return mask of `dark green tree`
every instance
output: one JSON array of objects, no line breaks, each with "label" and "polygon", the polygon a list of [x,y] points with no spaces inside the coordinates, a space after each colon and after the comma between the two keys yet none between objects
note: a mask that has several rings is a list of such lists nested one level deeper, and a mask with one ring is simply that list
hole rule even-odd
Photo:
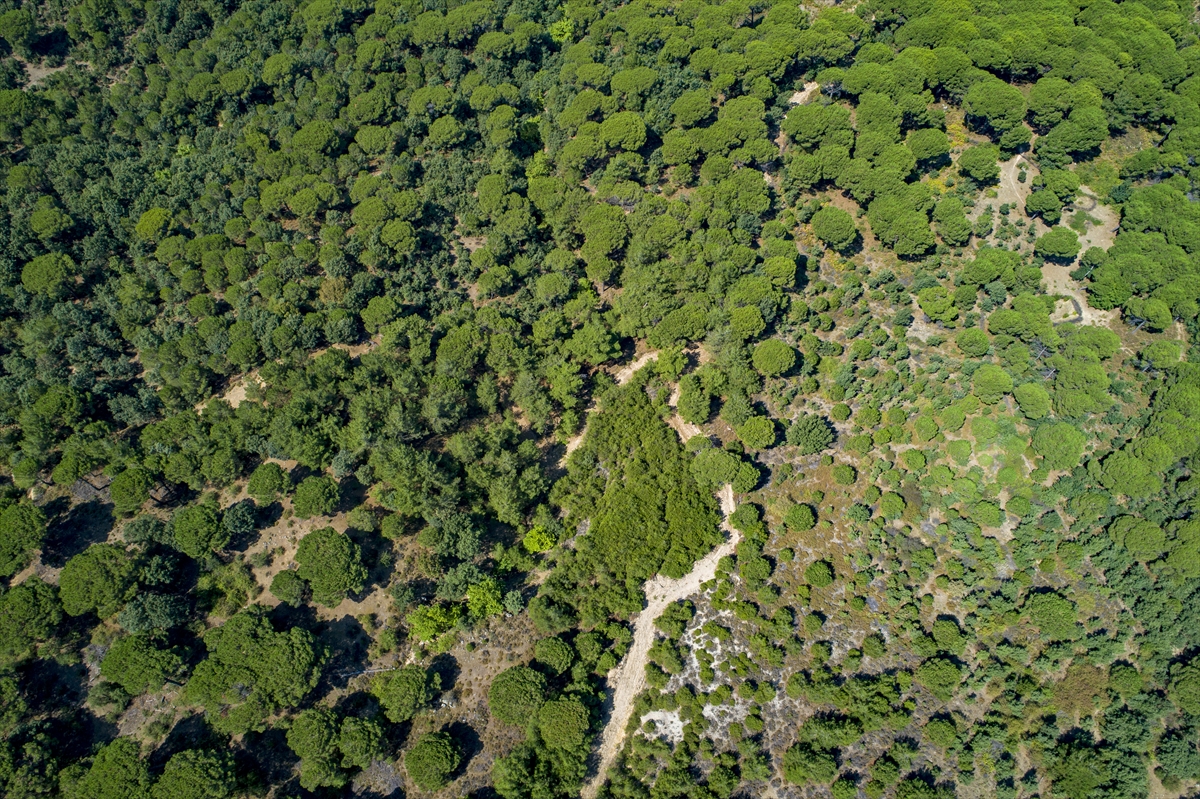
[{"label": "dark green tree", "polygon": [[417,786],[426,791],[436,791],[448,784],[453,773],[458,769],[462,755],[452,738],[444,731],[424,734],[405,754],[404,763],[409,776]]},{"label": "dark green tree", "polygon": [[367,572],[361,561],[361,549],[347,536],[331,527],[326,527],[311,532],[302,539],[296,551],[295,559],[298,565],[297,575],[310,585],[315,603],[334,608],[350,594],[362,591],[367,577]]}]

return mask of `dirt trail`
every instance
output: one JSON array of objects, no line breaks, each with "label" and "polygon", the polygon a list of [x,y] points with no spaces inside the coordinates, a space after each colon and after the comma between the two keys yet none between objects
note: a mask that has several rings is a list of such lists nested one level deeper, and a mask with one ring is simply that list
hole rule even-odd
[{"label": "dirt trail", "polygon": [[[686,444],[691,438],[702,434],[702,430],[696,425],[685,421],[677,412],[668,420],[668,424],[677,432],[682,442]],[[670,407],[677,407],[681,391],[679,385],[676,385],[669,400]]]},{"label": "dirt trail", "polygon": [[[736,508],[731,485],[721,487],[719,498],[723,517],[722,528],[730,537],[697,562],[689,574],[674,580],[660,574],[643,586],[648,605],[635,617],[632,645],[621,662],[608,676],[611,704],[609,716],[601,737],[598,768],[591,782],[586,785],[580,795],[585,799],[593,799],[606,778],[607,772],[624,744],[626,727],[632,714],[636,698],[645,688],[645,669],[655,636],[654,622],[670,604],[698,593],[703,584],[715,578],[719,560],[734,552],[741,536],[729,525],[728,518]],[[642,368],[658,355],[657,351],[649,351],[615,373],[614,378],[618,384],[625,384]],[[667,421],[684,442],[703,432],[699,427],[683,420],[677,413]],[[586,436],[586,424],[584,429],[567,443],[566,456],[578,448]],[[673,406],[678,403],[679,389],[677,385],[669,402]]]},{"label": "dirt trail", "polygon": [[639,357],[629,364],[623,367],[615,373],[614,378],[618,385],[622,385],[628,382],[637,371],[656,358],[659,354],[657,350],[652,350],[643,354]]},{"label": "dirt trail", "polygon": [[[1087,325],[1110,326],[1118,319],[1119,311],[1115,310],[1105,311],[1091,307],[1080,282],[1070,276],[1070,271],[1076,267],[1074,260],[1071,264],[1045,263],[1042,268],[1044,282],[1049,293],[1070,297],[1072,310],[1061,309],[1052,316],[1052,321],[1078,321]],[[1090,225],[1080,239],[1081,253],[1091,247],[1098,247],[1106,250],[1113,245],[1120,220],[1116,210],[1109,206],[1097,203],[1087,186],[1082,186],[1080,197],[1077,201],[1075,214],[1084,213],[1100,224]]]},{"label": "dirt trail", "polygon": [[[1008,204],[1017,208],[1019,212],[1023,212],[1025,201],[1032,189],[1032,179],[1039,174],[1038,169],[1028,162],[1023,155],[1017,155],[1011,159],[1000,163],[1000,178],[997,188],[997,196],[994,201],[997,208],[1001,204]],[[1024,170],[1028,176],[1024,182],[1018,181],[1018,174]]]},{"label": "dirt trail", "polygon": [[612,708],[601,738],[598,769],[593,779],[580,794],[585,799],[593,799],[605,780],[608,770],[623,746],[628,722],[632,714],[636,698],[645,688],[645,669],[655,636],[654,622],[669,605],[698,593],[702,584],[715,578],[719,559],[733,553],[741,536],[728,525],[728,517],[735,510],[732,487],[727,484],[718,492],[724,520],[721,527],[731,535],[726,541],[697,562],[690,573],[679,579],[672,579],[659,575],[644,586],[648,606],[635,617],[632,645],[621,662],[608,676]]},{"label": "dirt trail", "polygon": [[[632,362],[618,370],[613,376],[618,385],[624,385],[631,379],[636,372],[658,356],[658,351],[652,350],[643,354]],[[567,442],[561,464],[565,464],[567,458],[583,443],[587,430],[586,421],[582,430]],[[588,408],[588,414],[592,413],[596,408]]]}]

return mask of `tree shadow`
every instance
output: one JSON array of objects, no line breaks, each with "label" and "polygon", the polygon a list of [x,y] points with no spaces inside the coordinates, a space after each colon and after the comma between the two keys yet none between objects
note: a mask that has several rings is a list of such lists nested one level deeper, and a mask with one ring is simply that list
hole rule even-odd
[{"label": "tree shadow", "polygon": [[839,253],[848,258],[862,253],[864,248],[864,239],[860,231],[856,229],[855,235],[852,241],[844,247],[838,249]]},{"label": "tree shadow", "polygon": [[386,587],[389,583],[396,566],[392,541],[377,533],[370,533],[349,526],[344,533],[361,549],[361,561],[368,569],[367,579],[362,590],[354,594],[354,598],[363,598],[379,587]]},{"label": "tree shadow", "polygon": [[65,498],[48,504],[44,509],[47,516],[53,518],[47,530],[42,549],[42,564],[59,569],[72,557],[84,551],[92,544],[106,541],[115,524],[113,505],[94,500],[67,508]]},{"label": "tree shadow", "polygon": [[282,517],[283,513],[283,504],[279,501],[274,501],[264,506],[258,506],[256,520],[260,529],[265,529],[276,525]]},{"label": "tree shadow", "polygon": [[362,484],[355,476],[351,475],[340,481],[339,490],[340,497],[336,510],[340,512],[347,512],[367,501],[368,487]]},{"label": "tree shadow", "polygon": [[32,713],[50,715],[65,708],[77,706],[85,700],[87,689],[87,673],[82,664],[68,665],[50,659],[30,661],[30,667],[23,670],[24,674],[23,687],[26,701]]},{"label": "tree shadow", "polygon": [[544,450],[542,461],[543,468],[549,480],[553,482],[566,475],[567,471],[565,467],[566,451],[566,444],[556,441]]},{"label": "tree shadow", "polygon": [[466,799],[497,799],[501,795],[491,786],[485,786],[469,793]]},{"label": "tree shadow", "polygon": [[377,716],[382,710],[376,697],[369,692],[359,690],[349,693],[341,697],[335,705],[335,710],[342,716],[368,719]]},{"label": "tree shadow", "polygon": [[464,774],[471,759],[483,751],[483,743],[478,733],[474,728],[462,721],[457,721],[450,724],[445,730],[454,740],[462,756],[461,762],[453,777],[456,778]]},{"label": "tree shadow", "polygon": [[65,28],[59,26],[55,26],[45,33],[37,37],[31,48],[32,53],[36,56],[44,58],[56,58],[61,59],[69,55],[71,47],[71,40]]},{"label": "tree shadow", "polygon": [[115,739],[118,732],[115,723],[93,714],[83,706],[88,696],[88,671],[81,665],[68,665],[52,660],[36,660],[23,667],[18,675],[29,711],[25,719],[32,719],[36,716],[46,717],[56,725],[63,722],[70,726],[70,730],[54,737],[58,741],[59,755],[67,761],[87,756],[99,746]]},{"label": "tree shadow", "polygon": [[429,671],[437,674],[440,678],[442,691],[447,692],[453,689],[461,672],[457,659],[447,652],[436,656],[430,664]]},{"label": "tree shadow", "polygon": [[359,791],[352,795],[357,799],[405,799],[406,795],[403,788],[398,787],[386,794],[370,789]]},{"label": "tree shadow", "polygon": [[[233,535],[225,549],[232,552],[244,552],[259,539],[263,529],[272,525],[274,521],[268,521],[264,516],[265,508],[258,508],[252,499],[244,499],[225,508],[223,512],[228,512],[237,505],[248,505],[253,515],[254,521],[254,528],[248,532]],[[272,503],[271,507],[280,503]],[[280,504],[280,515],[282,509]]]},{"label": "tree shadow", "polygon": [[346,687],[351,677],[361,673],[367,667],[370,638],[359,621],[350,615],[346,615],[338,619],[322,624],[317,635],[318,641],[332,655],[325,667],[321,682],[328,687],[342,689]]},{"label": "tree shadow", "polygon": [[186,715],[176,722],[161,744],[152,752],[147,761],[152,773],[160,772],[172,756],[183,751],[200,748],[224,748],[227,742],[209,726],[203,715],[194,713]]},{"label": "tree shadow", "polygon": [[[292,780],[299,759],[287,744],[285,731],[277,728],[271,728],[263,732],[252,732],[245,735],[242,741],[242,746],[247,755],[258,765],[263,781],[268,785],[282,785]],[[283,795],[291,795],[285,791]]]}]

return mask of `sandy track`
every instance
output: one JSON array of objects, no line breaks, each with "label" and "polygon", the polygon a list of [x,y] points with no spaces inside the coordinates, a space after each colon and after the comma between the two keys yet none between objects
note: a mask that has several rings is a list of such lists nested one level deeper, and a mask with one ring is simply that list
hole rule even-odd
[{"label": "sandy track", "polygon": [[[611,704],[611,710],[601,737],[598,768],[591,782],[586,785],[581,793],[582,799],[593,799],[604,782],[608,771],[623,746],[627,727],[637,697],[645,688],[645,670],[655,635],[655,621],[669,605],[698,593],[703,584],[715,578],[719,560],[734,552],[741,537],[727,522],[735,507],[732,487],[728,483],[718,492],[723,516],[722,529],[729,533],[729,538],[696,563],[692,571],[678,580],[659,575],[644,585],[648,605],[635,618],[632,644],[622,661],[608,676]],[[671,425],[683,435],[683,428],[692,427],[675,416]]]},{"label": "sandy track", "polygon": [[[1063,318],[1089,325],[1110,327],[1119,319],[1119,313],[1116,309],[1105,311],[1091,307],[1081,281],[1077,281],[1069,275],[1077,264],[1076,260],[1068,264],[1062,264],[1047,262],[1042,266],[1043,276],[1048,293],[1070,297],[1076,313],[1068,313]],[[1120,220],[1116,210],[1110,206],[1096,203],[1091,210],[1074,212],[1086,214],[1100,223],[1095,225],[1090,225],[1084,235],[1080,237],[1081,253],[1093,246],[1106,250],[1113,245]],[[1085,185],[1082,190],[1085,197],[1090,196]],[[1059,317],[1052,320],[1060,321]]]},{"label": "sandy track", "polygon": [[[632,714],[636,698],[645,688],[645,669],[655,636],[655,621],[669,605],[698,593],[703,584],[715,578],[719,561],[734,552],[741,536],[729,525],[728,518],[736,508],[732,487],[727,484],[719,492],[723,528],[730,536],[696,563],[688,574],[676,580],[660,575],[643,585],[648,604],[634,619],[633,641],[624,658],[608,675],[610,705],[609,716],[602,733],[598,755],[599,763],[594,777],[581,791],[583,799],[593,799],[604,782],[608,771],[623,746],[628,722]],[[659,354],[651,350],[613,374],[616,382],[623,385]],[[677,413],[667,421],[684,442],[703,432],[699,427],[683,420]],[[564,459],[583,443],[587,426],[567,443]],[[677,386],[670,400],[672,406],[678,402],[679,390]]]},{"label": "sandy track", "polygon": [[820,84],[814,80],[804,84],[802,91],[794,92],[789,99],[790,105],[795,105],[806,104],[819,95],[820,91]]}]

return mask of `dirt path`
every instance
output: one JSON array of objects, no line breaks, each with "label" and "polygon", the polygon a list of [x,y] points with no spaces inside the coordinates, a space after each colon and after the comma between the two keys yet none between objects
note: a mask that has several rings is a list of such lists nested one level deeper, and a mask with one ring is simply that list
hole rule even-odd
[{"label": "dirt path", "polygon": [[[636,372],[658,356],[658,351],[652,350],[643,354],[616,372],[613,376],[618,385],[624,385],[631,379]],[[583,443],[587,432],[586,420],[584,426],[577,435],[570,439],[566,444],[565,451],[561,463],[565,466],[566,459]],[[588,416],[597,409],[594,406],[588,409]]]},{"label": "dirt path", "polygon": [[585,799],[593,799],[604,782],[608,771],[624,743],[627,725],[633,711],[636,698],[645,688],[645,669],[655,636],[654,622],[669,605],[696,594],[704,583],[715,578],[719,559],[733,553],[741,536],[728,524],[728,518],[735,508],[732,487],[727,484],[718,492],[723,516],[722,528],[730,533],[729,539],[697,562],[690,573],[679,579],[672,579],[659,575],[644,586],[648,606],[635,618],[632,645],[621,662],[608,676],[612,708],[601,738],[598,769],[594,778],[580,794]]},{"label": "dirt path", "polygon": [[659,354],[657,350],[652,350],[643,354],[639,357],[629,364],[623,367],[615,373],[614,378],[618,385],[623,385],[629,381],[637,371],[656,358]]},{"label": "dirt path", "polygon": [[[1032,191],[1032,179],[1039,174],[1037,168],[1027,161],[1023,155],[1017,155],[1007,161],[1000,162],[1000,178],[997,188],[997,196],[994,201],[997,207],[1002,204],[1008,204],[1015,207],[1020,212],[1024,212],[1025,200]],[[1027,175],[1025,183],[1018,181],[1017,176],[1020,171],[1025,171]]]},{"label": "dirt path", "polygon": [[[593,799],[605,780],[608,771],[624,744],[626,727],[632,714],[636,698],[645,688],[645,669],[655,636],[654,622],[669,605],[698,593],[703,584],[715,578],[719,560],[734,552],[741,536],[727,523],[735,508],[734,494],[731,486],[727,484],[718,493],[723,516],[722,529],[729,534],[728,539],[697,562],[688,574],[678,580],[659,575],[644,585],[648,605],[635,618],[632,644],[622,661],[608,676],[611,704],[609,716],[601,737],[598,768],[591,782],[586,785],[580,795],[585,799]],[[642,368],[658,355],[655,350],[642,355],[614,374],[617,384],[625,384]],[[667,421],[684,442],[703,433],[699,427],[683,420],[677,413]],[[586,436],[586,424],[584,429],[567,443],[566,456],[578,448]],[[669,401],[672,406],[678,403],[679,389],[677,385]]]},{"label": "dirt path", "polygon": [[[686,444],[691,438],[702,434],[702,430],[696,425],[683,420],[681,416],[677,413],[668,420],[668,424],[676,431],[682,442]],[[677,407],[681,391],[679,385],[676,385],[669,400],[669,404],[673,407]]]},{"label": "dirt path", "polygon": [[[1088,303],[1086,294],[1080,283],[1069,275],[1076,263],[1062,264],[1046,262],[1041,269],[1048,293],[1069,297],[1074,308],[1070,311],[1053,315],[1051,321],[1079,321],[1086,325],[1111,326],[1118,318],[1118,310],[1104,311],[1091,307]],[[1109,206],[1097,203],[1085,185],[1081,190],[1081,195],[1076,204],[1076,214],[1083,213],[1098,221],[1097,225],[1089,225],[1084,235],[1080,236],[1081,253],[1091,247],[1098,247],[1106,250],[1113,245],[1120,220],[1116,210]]]}]

